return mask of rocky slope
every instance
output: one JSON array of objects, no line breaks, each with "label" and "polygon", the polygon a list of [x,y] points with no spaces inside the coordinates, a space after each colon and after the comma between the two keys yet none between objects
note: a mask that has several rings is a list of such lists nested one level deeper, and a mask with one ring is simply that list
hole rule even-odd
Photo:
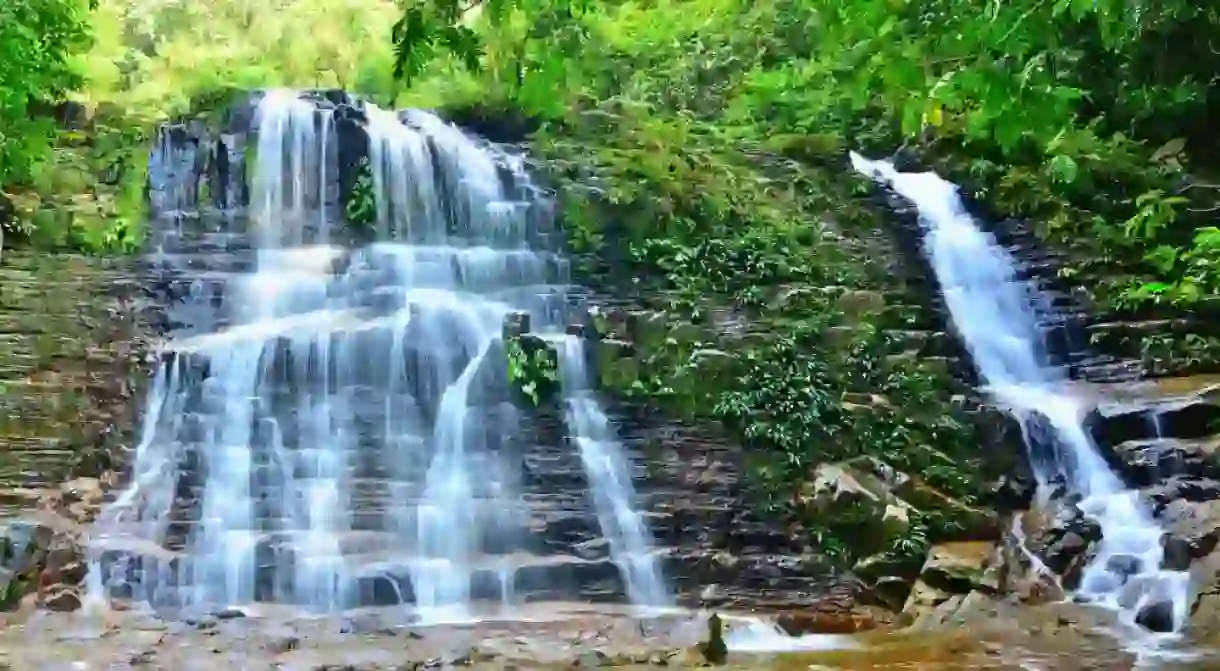
[{"label": "rocky slope", "polygon": [[[1213,366],[1199,353],[1185,360],[1171,352],[1156,352],[1160,342],[1197,338],[1199,324],[1187,318],[1155,322],[1132,322],[1090,312],[1096,307],[1064,280],[1065,259],[1044,251],[1022,222],[995,218],[991,224],[997,237],[1024,263],[1023,277],[1040,288],[1047,299],[1040,312],[1051,356],[1075,378],[1072,391],[1086,400],[1084,421],[1109,464],[1138,495],[1164,528],[1162,569],[1190,571],[1192,587],[1187,640],[1214,646],[1218,625],[1213,602],[1220,565],[1214,554],[1218,536],[1212,507],[1220,493],[1214,455],[1220,431],[1216,405],[1220,394],[1220,378],[1194,372]],[[993,615],[998,603],[1017,603],[1033,607],[1059,600],[1076,588],[1100,538],[1100,529],[1082,514],[1075,499],[1052,485],[1045,498],[1001,518],[1005,536],[997,543],[955,543],[933,546],[914,586],[900,608],[920,627],[956,626]],[[1144,629],[1162,633],[1174,626],[1170,603],[1153,601],[1140,608],[1135,621]],[[974,202],[982,216],[995,216]]]}]

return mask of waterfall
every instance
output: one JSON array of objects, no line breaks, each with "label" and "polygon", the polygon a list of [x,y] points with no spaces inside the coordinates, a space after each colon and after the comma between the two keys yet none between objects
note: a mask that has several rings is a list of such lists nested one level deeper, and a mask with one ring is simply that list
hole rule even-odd
[{"label": "waterfall", "polygon": [[[555,591],[587,562],[540,533],[538,496],[523,485],[519,411],[512,401],[502,336],[505,321],[523,312],[539,335],[559,343],[571,314],[567,260],[550,250],[551,203],[529,181],[522,161],[423,111],[391,112],[361,102],[379,241],[351,250],[331,243],[343,234],[327,214],[342,152],[333,110],[290,91],[269,91],[260,98],[254,116],[257,144],[248,218],[226,214],[213,232],[181,214],[195,205],[182,170],[188,157],[168,132],[151,155],[155,264],[189,287],[186,303],[198,320],[167,341],[147,404],[130,486],[102,514],[92,548],[92,589],[165,606],[214,607],[273,601],[328,612],[369,605],[410,604],[431,620],[475,617],[477,601],[511,607],[531,581]],[[627,458],[590,389],[580,341],[563,347],[569,428],[586,469],[588,516],[606,538],[627,600],[663,604],[667,597],[644,518],[636,511]],[[197,258],[215,236],[246,241],[247,254],[214,254],[201,272]]]},{"label": "waterfall", "polygon": [[[1188,573],[1162,570],[1161,530],[1134,490],[1128,490],[1108,466],[1083,424],[1086,404],[1068,391],[1064,372],[1048,364],[1033,306],[1036,289],[1018,280],[1015,260],[992,236],[980,229],[959,198],[958,187],[931,172],[907,173],[897,171],[891,162],[868,160],[852,152],[851,159],[854,170],[884,184],[916,206],[924,233],[924,252],[929,259],[955,327],[993,398],[1023,422],[1035,472],[1041,484],[1060,477],[1081,498],[1079,509],[1100,525],[1102,536],[1094,558],[1084,572],[1076,597],[1118,609],[1129,624],[1144,605],[1167,600],[1173,604],[1175,628],[1181,628],[1187,617]],[[1044,419],[1052,439],[1047,445],[1028,440],[1032,422]]]},{"label": "waterfall", "polygon": [[566,418],[573,439],[578,445],[582,462],[590,478],[591,493],[603,533],[611,547],[611,555],[627,576],[627,588],[633,602],[658,606],[669,605],[669,597],[651,552],[651,541],[644,520],[632,505],[635,494],[629,465],[623,458],[609,421],[590,391],[585,362],[585,348],[580,338],[568,334],[564,339],[561,364],[567,409]]}]

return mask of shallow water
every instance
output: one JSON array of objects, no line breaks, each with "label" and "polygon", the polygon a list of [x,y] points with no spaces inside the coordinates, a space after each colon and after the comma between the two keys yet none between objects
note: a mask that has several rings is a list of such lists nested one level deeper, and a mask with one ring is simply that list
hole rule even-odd
[{"label": "shallow water", "polygon": [[[702,658],[696,647],[706,629],[705,613],[676,610],[637,618],[621,607],[550,603],[517,608],[512,617],[485,612],[479,623],[418,626],[403,609],[367,609],[338,616],[302,617],[289,609],[267,605],[232,618],[173,613],[123,612],[14,615],[14,626],[0,628],[0,661],[15,669],[70,670],[155,668],[170,671],[212,671],[217,668],[314,670],[319,669],[416,669],[461,666],[486,669],[551,669],[599,667],[647,669],[700,667]],[[1138,665],[1134,655],[1121,651],[1100,624],[1055,610],[997,619],[992,629],[964,629],[946,632],[903,632],[805,638],[806,651],[730,650],[727,669],[896,669],[1022,669],[1052,671],[1149,668],[1187,671],[1219,668],[1215,656],[1200,656],[1189,664],[1166,661]],[[763,625],[732,614],[724,614],[728,639]]]}]

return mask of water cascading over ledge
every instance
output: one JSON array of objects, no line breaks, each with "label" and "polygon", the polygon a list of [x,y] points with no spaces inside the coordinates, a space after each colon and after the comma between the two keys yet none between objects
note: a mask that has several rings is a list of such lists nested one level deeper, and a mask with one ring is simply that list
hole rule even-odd
[{"label": "water cascading over ledge", "polygon": [[1033,287],[1019,280],[1016,262],[967,212],[955,186],[931,172],[901,172],[889,161],[872,161],[853,153],[850,160],[855,171],[884,185],[916,207],[923,236],[923,253],[927,256],[955,329],[968,351],[987,393],[1022,423],[1032,465],[1044,492],[1053,484],[1062,484],[1078,499],[1077,507],[1100,527],[1102,536],[1091,563],[1084,569],[1076,598],[1117,609],[1128,624],[1136,624],[1141,610],[1160,604],[1170,604],[1172,629],[1182,629],[1187,616],[1189,574],[1163,568],[1162,531],[1135,490],[1127,488],[1110,468],[1085,426],[1086,403],[1071,392],[1063,370],[1050,364],[1035,307],[1043,299]]},{"label": "water cascading over ledge", "polygon": [[[195,145],[165,130],[149,161],[155,248],[147,259],[180,304],[169,313],[178,334],[167,342],[148,403],[130,486],[103,515],[95,545],[95,588],[157,605],[204,606],[273,601],[332,611],[362,605],[414,604],[427,612],[465,616],[474,602],[514,603],[527,598],[588,598],[589,591],[618,593],[635,603],[660,605],[668,600],[644,521],[635,508],[633,480],[609,422],[589,390],[581,338],[563,331],[572,315],[566,260],[558,255],[550,201],[529,182],[519,158],[479,142],[425,111],[391,112],[339,96],[270,91],[254,110],[256,152],[249,152],[242,134],[221,135],[210,166]],[[555,453],[537,454],[520,437],[520,410],[512,401],[502,334],[506,320],[522,313],[559,354],[570,440]],[[367,181],[375,215],[362,233],[341,216],[358,180]],[[604,557],[569,551],[567,544],[594,533],[604,539]],[[352,249],[334,244],[370,235],[378,241]],[[208,174],[208,197],[198,195],[199,173]],[[550,480],[546,468],[521,469],[532,460],[562,475]],[[568,483],[573,468],[583,468],[583,482]],[[585,511],[556,518],[554,507]],[[245,172],[253,175],[246,206]]]}]

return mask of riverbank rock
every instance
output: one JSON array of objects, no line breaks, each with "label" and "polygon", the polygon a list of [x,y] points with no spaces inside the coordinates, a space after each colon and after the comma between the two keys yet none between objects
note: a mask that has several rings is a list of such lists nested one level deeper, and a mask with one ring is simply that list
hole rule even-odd
[{"label": "riverbank rock", "polygon": [[81,606],[79,587],[86,577],[87,567],[79,528],[69,520],[52,515],[40,514],[26,519],[14,520],[0,526],[0,610],[11,610],[24,605],[41,606],[57,611],[75,610]]},{"label": "riverbank rock", "polygon": [[[1220,428],[1220,376],[1189,376],[1107,384],[1079,384],[1079,392],[1093,400],[1094,408],[1089,424],[1093,436],[1102,447],[1116,446],[1128,441],[1149,441],[1166,438],[1190,441],[1212,438]],[[1125,468],[1121,459],[1115,460],[1111,454],[1112,463],[1121,469]]]},{"label": "riverbank rock", "polygon": [[[1220,644],[1220,496],[1220,378],[1213,376],[1192,376],[1107,384],[1081,384],[1080,393],[1090,399],[1095,408],[1090,417],[1090,430],[1107,461],[1128,485],[1139,490],[1140,497],[1164,529],[1162,569],[1190,572],[1192,591],[1186,632],[1192,640],[1208,644]],[[1174,617],[1169,601],[1161,600],[1144,605],[1135,619],[1142,626],[1153,631],[1172,630]]]},{"label": "riverbank rock", "polygon": [[955,600],[960,602],[962,597],[976,591],[995,594],[999,586],[994,575],[988,575],[987,570],[993,554],[993,545],[988,542],[958,542],[939,545],[931,548],[920,572],[902,608],[903,614],[914,621],[927,616],[948,601]]}]

